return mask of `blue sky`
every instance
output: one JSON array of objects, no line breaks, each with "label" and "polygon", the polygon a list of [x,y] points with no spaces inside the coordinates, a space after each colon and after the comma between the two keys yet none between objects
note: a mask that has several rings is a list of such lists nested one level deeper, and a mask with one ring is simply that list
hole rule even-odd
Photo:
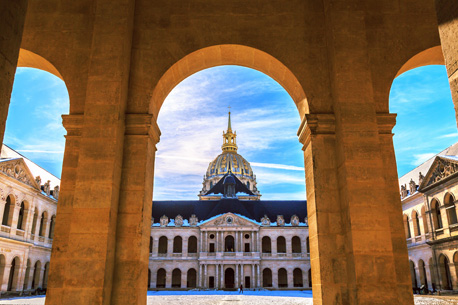
[{"label": "blue sky", "polygon": [[[291,98],[283,88],[269,77],[255,70],[236,66],[221,66],[201,71],[184,80],[168,96],[159,114],[158,123],[162,133],[161,140],[157,147],[154,195],[155,200],[178,200],[183,199],[196,200],[207,166],[221,151],[222,133],[227,127],[227,107],[231,105],[232,119],[232,128],[237,131],[238,152],[250,162],[257,177],[258,187],[264,199],[305,199],[305,175],[303,169],[303,154],[296,135],[300,122],[299,114]],[[390,111],[398,114],[394,140],[399,175],[403,175],[435,154],[458,140],[458,135],[447,77],[444,66],[429,66],[408,71],[394,80],[390,96]],[[60,177],[65,141],[64,137],[65,131],[61,124],[61,114],[69,113],[68,96],[64,82],[49,73],[29,68],[18,68],[13,89],[4,142],[55,175]]]}]

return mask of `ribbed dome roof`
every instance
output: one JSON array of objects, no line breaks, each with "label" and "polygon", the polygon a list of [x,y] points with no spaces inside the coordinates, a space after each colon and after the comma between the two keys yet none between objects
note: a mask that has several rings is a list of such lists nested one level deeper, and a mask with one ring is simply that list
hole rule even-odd
[{"label": "ribbed dome roof", "polygon": [[229,167],[235,175],[251,176],[249,177],[253,177],[253,172],[250,165],[248,161],[247,161],[240,155],[236,153],[228,152],[224,152],[216,157],[209,165],[206,173],[206,177],[208,178],[219,175],[223,175],[229,172]]}]

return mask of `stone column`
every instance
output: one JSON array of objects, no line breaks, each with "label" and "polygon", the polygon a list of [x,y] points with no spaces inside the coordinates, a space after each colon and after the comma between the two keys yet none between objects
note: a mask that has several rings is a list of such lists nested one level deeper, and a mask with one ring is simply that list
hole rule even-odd
[{"label": "stone column", "polygon": [[287,256],[292,256],[292,239],[290,238],[285,238],[286,240],[286,250]]},{"label": "stone column", "polygon": [[251,282],[252,288],[257,288],[256,281],[255,268],[255,264],[252,264],[251,267]]},{"label": "stone column", "polygon": [[239,252],[238,245],[239,240],[238,236],[238,232],[236,231],[234,235],[235,237],[234,251],[237,252]]},{"label": "stone column", "polygon": [[154,238],[153,236],[153,240],[152,255],[153,257],[157,257],[158,255],[158,251],[159,239],[156,235]]},{"label": "stone column", "polygon": [[235,264],[235,278],[234,283],[236,288],[239,287],[239,265],[237,264]]},{"label": "stone column", "polygon": [[204,232],[200,231],[199,247],[199,252],[203,252],[203,233]]},{"label": "stone column", "polygon": [[20,202],[18,207],[18,203],[17,202],[14,206],[14,210],[12,220],[11,226],[11,230],[10,232],[11,236],[16,236],[16,233],[18,221],[20,209]]},{"label": "stone column", "polygon": [[[123,157],[126,115],[125,111],[128,94],[135,0],[98,0],[93,12],[92,31],[88,70],[83,72],[87,78],[86,88],[81,88],[85,93],[83,125],[77,151],[77,165],[70,172],[75,176],[70,176],[65,167],[67,157],[73,158],[75,146],[68,148],[68,138],[65,150],[62,183],[74,184],[74,189],[70,189],[68,185],[62,185],[61,189],[55,234],[46,302],[47,305],[62,304],[125,304],[119,297],[113,286],[125,281],[119,276],[126,270],[125,265],[115,265],[115,254],[119,258],[124,252],[115,250],[122,248],[129,249],[130,245],[125,234],[130,232],[117,232],[117,227],[122,228],[133,219],[125,215],[125,187],[131,185],[131,181],[124,180],[121,191],[121,176],[130,170]],[[143,263],[141,280],[132,275],[127,279],[133,282],[142,280],[142,284],[130,291],[128,296],[130,304],[146,304],[146,279],[147,265]],[[152,193],[145,192],[144,198],[135,198],[136,204],[131,208],[138,210],[132,214],[141,213],[137,206],[147,202]],[[143,222],[138,233],[146,239],[137,246],[146,254],[148,250]],[[132,148],[130,137],[126,142],[126,151]],[[145,209],[143,213],[149,213],[149,226],[151,221],[151,213]],[[118,207],[123,219],[118,220]],[[54,259],[62,254],[63,260]]]},{"label": "stone column", "polygon": [[427,282],[428,285],[427,286],[428,289],[432,290],[432,281],[433,283],[432,275],[430,271],[430,266],[426,264],[426,261],[425,263],[425,275]]},{"label": "stone column", "polygon": [[167,241],[167,255],[168,257],[172,256],[173,250],[173,238],[168,238]]},{"label": "stone column", "polygon": [[435,0],[436,11],[438,23],[441,46],[445,61],[453,101],[455,109],[455,114],[458,122],[458,51],[457,53],[458,43],[456,39],[458,31],[458,5],[457,1],[451,0]]},{"label": "stone column", "polygon": [[198,280],[199,285],[198,285],[200,288],[203,287],[203,265],[201,264],[199,264]]},{"label": "stone column", "polygon": [[[6,1],[2,3],[2,8],[0,11],[0,37],[2,37],[2,42],[0,46],[0,65],[1,69],[0,82],[0,144],[2,144],[10,101],[13,84],[19,55],[19,51],[21,43],[28,0],[18,0],[16,1]],[[1,217],[3,214],[3,210],[1,210]]]},{"label": "stone column", "polygon": [[241,284],[244,286],[245,286],[244,273],[244,264],[241,264],[240,266],[241,270],[240,283]]},{"label": "stone column", "polygon": [[257,286],[260,287],[261,287],[261,273],[260,264],[258,264],[256,265],[257,273],[257,284],[258,282]]},{"label": "stone column", "polygon": [[3,276],[3,280],[1,284],[1,290],[2,292],[7,291],[10,274],[11,266],[11,262],[6,262],[5,264]]},{"label": "stone column", "polygon": [[225,288],[225,273],[224,264],[221,264],[221,288]]},{"label": "stone column", "polygon": [[[141,304],[146,303],[147,288],[144,284],[148,277],[149,247],[151,231],[151,219],[154,165],[156,145],[159,141],[160,131],[152,115],[148,114],[125,114],[125,128],[123,161],[118,210],[116,234],[116,244],[115,267],[112,297],[111,303],[116,304],[136,303]],[[138,294],[131,295],[135,289]],[[182,248],[186,250],[186,246]]]},{"label": "stone column", "polygon": [[219,289],[219,264],[215,264],[215,288],[218,289]]},{"label": "stone column", "polygon": [[208,288],[208,265],[206,264],[204,264],[204,288]]},{"label": "stone column", "polygon": [[277,242],[278,236],[274,238],[271,238],[271,250],[272,256],[276,256],[277,254]]}]

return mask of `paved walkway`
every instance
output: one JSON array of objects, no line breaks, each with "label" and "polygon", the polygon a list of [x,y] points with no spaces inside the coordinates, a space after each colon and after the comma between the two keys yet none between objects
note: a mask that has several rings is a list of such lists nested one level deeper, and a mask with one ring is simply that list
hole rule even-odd
[{"label": "paved walkway", "polygon": [[[178,291],[169,291],[165,292],[148,292],[148,305],[168,305],[172,304],[177,305],[313,305],[311,296],[311,292],[287,291],[246,291],[244,295],[240,295],[236,292],[212,291],[192,291],[188,292]],[[439,297],[435,296],[415,296],[415,305],[458,305],[458,297],[453,297],[443,296]],[[21,305],[44,305],[45,296],[35,296],[33,297],[22,297],[10,299],[4,299],[0,300],[0,304]]]}]

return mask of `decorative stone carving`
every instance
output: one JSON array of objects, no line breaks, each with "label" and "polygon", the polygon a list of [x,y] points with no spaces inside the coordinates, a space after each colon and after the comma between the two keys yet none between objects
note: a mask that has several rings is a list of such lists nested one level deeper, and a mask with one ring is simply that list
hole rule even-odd
[{"label": "decorative stone carving", "polygon": [[175,218],[174,222],[176,227],[181,227],[183,224],[183,217],[181,215],[177,215]]},{"label": "decorative stone carving", "polygon": [[22,158],[18,160],[9,162],[5,162],[0,165],[0,171],[11,177],[12,177],[20,181],[29,185],[33,186],[32,180],[30,179],[29,175],[25,169],[23,165],[23,163]]},{"label": "decorative stone carving", "polygon": [[285,224],[284,218],[283,215],[278,215],[277,218],[277,226],[284,226]]},{"label": "decorative stone carving", "polygon": [[198,219],[195,214],[194,215],[193,213],[189,219],[189,225],[192,226],[196,226],[198,222]]},{"label": "decorative stone carving", "polygon": [[35,179],[35,180],[39,187],[41,186],[41,183],[42,181],[40,176],[36,176]]},{"label": "decorative stone carving", "polygon": [[307,227],[308,225],[308,219],[307,215],[304,219],[304,222]]},{"label": "decorative stone carving", "polygon": [[151,223],[151,227],[153,227],[154,223],[154,217],[152,217]]},{"label": "decorative stone carving", "polygon": [[408,193],[407,190],[406,185],[401,185],[401,198],[403,198],[407,197]]},{"label": "decorative stone carving", "polygon": [[409,187],[410,195],[414,194],[417,190],[417,187],[415,181],[414,182],[412,178],[409,183]]},{"label": "decorative stone carving", "polygon": [[167,216],[165,215],[163,215],[160,219],[160,226],[162,227],[166,227],[168,224],[169,220]]},{"label": "decorative stone carving", "polygon": [[458,172],[458,161],[446,160],[445,160],[440,157],[436,157],[436,159],[434,163],[433,162],[434,170],[430,173],[428,173],[427,177],[424,179],[427,179],[427,183],[426,186],[428,186],[438,182],[443,179],[449,176]]},{"label": "decorative stone carving", "polygon": [[59,196],[59,187],[57,184],[54,188],[53,193],[53,197],[57,200]]},{"label": "decorative stone carving", "polygon": [[298,226],[299,224],[299,217],[297,215],[293,215],[291,218],[291,225],[294,226]]},{"label": "decorative stone carving", "polygon": [[50,180],[48,180],[43,186],[43,190],[49,197],[50,193]]},{"label": "decorative stone carving", "polygon": [[265,217],[261,218],[261,222],[263,226],[270,226],[271,221],[270,220],[267,216],[268,215],[264,215],[264,216]]},{"label": "decorative stone carving", "polygon": [[417,184],[421,185],[424,179],[424,174],[423,176],[421,172],[419,172],[419,183]]}]

